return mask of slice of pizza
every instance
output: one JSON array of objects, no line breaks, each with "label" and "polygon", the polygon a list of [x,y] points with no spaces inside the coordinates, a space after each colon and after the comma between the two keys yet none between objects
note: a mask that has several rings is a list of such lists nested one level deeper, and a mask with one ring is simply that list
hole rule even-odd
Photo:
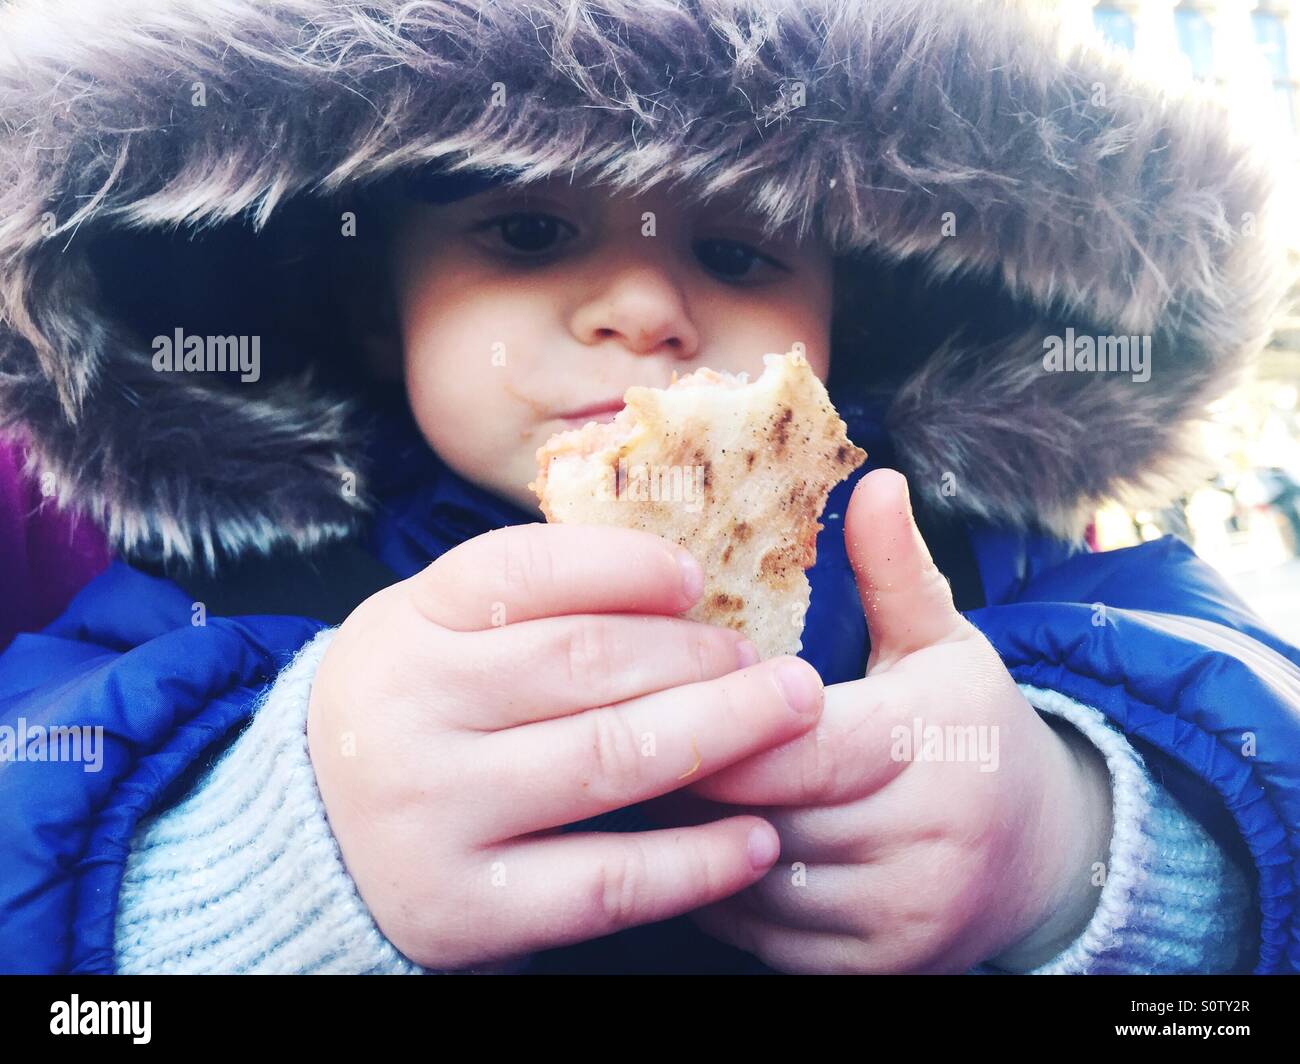
[{"label": "slice of pizza", "polygon": [[620,526],[651,531],[688,549],[702,564],[706,580],[703,598],[684,616],[737,629],[753,641],[763,658],[798,652],[811,592],[805,571],[815,563],[819,518],[831,489],[866,460],[867,453],[852,443],[823,385],[800,352],[764,355],[764,372],[756,379],[701,368],[663,388],[631,387],[624,394],[625,407],[610,421],[555,434],[537,453],[539,476],[530,485],[548,522]]}]

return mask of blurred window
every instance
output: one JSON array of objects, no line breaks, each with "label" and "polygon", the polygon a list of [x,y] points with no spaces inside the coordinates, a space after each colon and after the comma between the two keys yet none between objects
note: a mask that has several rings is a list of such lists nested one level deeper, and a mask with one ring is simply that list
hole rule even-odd
[{"label": "blurred window", "polygon": [[1181,7],[1174,12],[1179,47],[1189,63],[1192,75],[1198,80],[1207,80],[1213,77],[1214,67],[1213,32],[1212,25],[1205,13],[1195,8]]},{"label": "blurred window", "polygon": [[1279,16],[1270,12],[1259,11],[1252,14],[1255,38],[1269,68],[1279,110],[1287,122],[1294,128],[1296,121],[1292,84],[1288,58],[1285,25]]},{"label": "blurred window", "polygon": [[1135,45],[1135,25],[1132,16],[1127,12],[1113,6],[1102,5],[1094,8],[1093,13],[1094,25],[1104,38],[1111,43],[1132,51]]}]

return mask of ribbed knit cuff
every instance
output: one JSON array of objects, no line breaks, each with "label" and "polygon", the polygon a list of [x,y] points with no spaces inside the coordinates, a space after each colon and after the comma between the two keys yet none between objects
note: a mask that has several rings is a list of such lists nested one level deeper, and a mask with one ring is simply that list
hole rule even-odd
[{"label": "ribbed knit cuff", "polygon": [[[1104,882],[1094,916],[1081,935],[1058,956],[1025,974],[1132,974],[1217,973],[1234,971],[1257,945],[1253,916],[1254,900],[1246,879],[1207,832],[1155,781],[1125,736],[1108,722],[1104,714],[1054,691],[1019,685],[1029,702],[1039,711],[1068,721],[1103,753],[1112,778],[1113,830]],[[992,974],[998,970],[984,964],[975,974]]]},{"label": "ribbed knit cuff", "polygon": [[306,719],[312,678],[335,630],[326,629],[304,647],[264,695],[249,726],[178,805],[142,822],[133,839],[119,899],[115,933],[116,969],[123,973],[426,973],[386,940],[355,888],[328,824],[308,753]]}]

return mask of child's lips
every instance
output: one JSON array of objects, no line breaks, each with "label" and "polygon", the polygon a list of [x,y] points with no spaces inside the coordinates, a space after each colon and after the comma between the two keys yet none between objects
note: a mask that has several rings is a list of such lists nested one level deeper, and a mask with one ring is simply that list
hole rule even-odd
[{"label": "child's lips", "polygon": [[574,413],[560,416],[556,420],[570,427],[580,427],[592,421],[603,424],[612,422],[617,415],[623,408],[625,404],[620,400],[616,404],[603,404],[599,406],[584,408]]},{"label": "child's lips", "polygon": [[617,411],[610,411],[603,414],[563,418],[557,419],[564,425],[570,427],[581,427],[593,421],[599,423],[604,424],[612,422],[616,415]]}]

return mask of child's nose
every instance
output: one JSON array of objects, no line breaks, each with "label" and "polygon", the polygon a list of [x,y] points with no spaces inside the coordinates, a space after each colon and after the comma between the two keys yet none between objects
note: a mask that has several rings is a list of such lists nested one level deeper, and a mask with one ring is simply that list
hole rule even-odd
[{"label": "child's nose", "polygon": [[681,284],[665,270],[640,266],[608,275],[598,289],[576,310],[572,326],[574,334],[581,342],[593,345],[608,341],[618,342],[635,354],[666,353],[683,360],[694,357],[699,345],[698,331],[692,321]]}]

